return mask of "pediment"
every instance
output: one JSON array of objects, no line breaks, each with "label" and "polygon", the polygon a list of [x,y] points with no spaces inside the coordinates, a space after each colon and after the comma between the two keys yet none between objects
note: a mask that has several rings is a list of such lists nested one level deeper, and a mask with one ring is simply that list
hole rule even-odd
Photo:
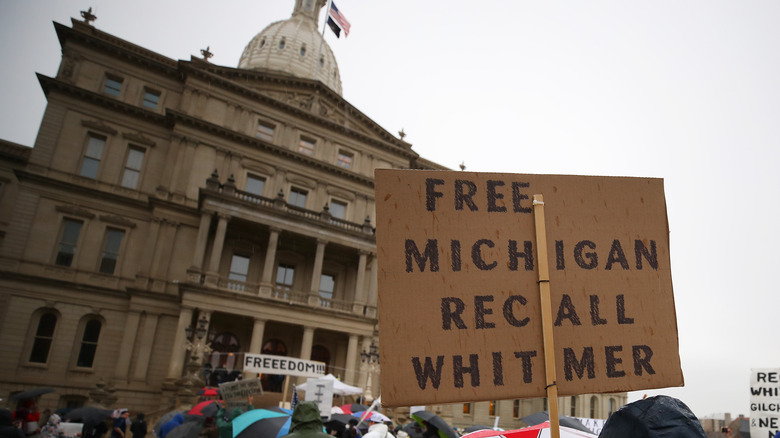
[{"label": "pediment", "polygon": [[361,136],[407,150],[411,147],[394,136],[357,109],[336,93],[317,81],[300,78],[274,71],[245,70],[206,64],[189,64],[189,66],[219,77],[235,86],[234,90],[243,89],[269,99],[281,108],[293,111],[301,111],[323,121],[333,123]]}]

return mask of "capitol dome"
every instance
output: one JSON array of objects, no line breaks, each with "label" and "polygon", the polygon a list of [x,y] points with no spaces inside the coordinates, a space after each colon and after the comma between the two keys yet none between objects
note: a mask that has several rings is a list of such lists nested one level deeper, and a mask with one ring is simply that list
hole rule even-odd
[{"label": "capitol dome", "polygon": [[278,71],[302,78],[319,80],[340,95],[342,91],[340,75],[334,54],[317,28],[319,11],[324,5],[324,0],[297,0],[291,19],[272,23],[254,37],[245,48],[238,63],[238,68]]}]

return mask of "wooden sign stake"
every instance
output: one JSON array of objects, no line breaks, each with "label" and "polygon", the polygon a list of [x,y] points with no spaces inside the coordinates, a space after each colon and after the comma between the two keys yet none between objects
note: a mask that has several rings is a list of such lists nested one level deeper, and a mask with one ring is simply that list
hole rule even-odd
[{"label": "wooden sign stake", "polygon": [[539,194],[533,196],[534,213],[538,262],[538,280],[541,302],[541,314],[542,318],[547,399],[548,399],[550,425],[552,438],[560,438],[558,403],[558,394],[556,380],[556,376],[551,303],[548,260],[543,195]]}]

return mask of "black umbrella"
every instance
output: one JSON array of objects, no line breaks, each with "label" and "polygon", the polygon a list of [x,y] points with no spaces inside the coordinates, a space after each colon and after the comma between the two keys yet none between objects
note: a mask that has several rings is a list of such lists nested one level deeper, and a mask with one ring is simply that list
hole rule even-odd
[{"label": "black umbrella", "polygon": [[423,430],[421,425],[414,421],[405,425],[401,428],[409,435],[409,438],[423,438]]},{"label": "black umbrella", "polygon": [[10,401],[28,400],[35,399],[41,395],[54,392],[56,391],[52,388],[45,387],[47,388],[36,388],[12,394],[9,398]]},{"label": "black umbrella", "polygon": [[[332,430],[336,430],[340,432],[343,432],[350,420],[354,420],[359,421],[359,419],[354,416],[346,414],[341,414],[335,413],[331,415],[330,420],[324,422],[323,424],[327,429]],[[362,423],[359,428],[362,434],[367,433],[368,427],[366,423]]]},{"label": "black umbrella", "polygon": [[113,411],[108,409],[103,409],[92,406],[83,407],[74,409],[64,415],[63,419],[73,422],[90,423],[97,423],[110,418]]},{"label": "black umbrella", "polygon": [[157,421],[153,427],[154,436],[159,437],[160,435],[160,431],[163,425],[169,421],[173,419],[176,414],[180,414],[185,415],[185,411],[179,410],[175,410],[169,412],[165,414]]},{"label": "black umbrella", "polygon": [[[579,430],[584,432],[593,433],[593,431],[584,426],[580,421],[573,417],[559,415],[559,425]],[[545,411],[541,411],[522,418],[520,419],[530,426],[537,425],[549,420],[549,414]]]},{"label": "black umbrella", "polygon": [[417,411],[411,414],[411,417],[425,428],[425,423],[438,429],[438,435],[442,438],[459,438],[458,434],[445,420],[431,412],[423,410],[421,411]]},{"label": "black umbrella", "polygon": [[494,429],[490,426],[482,425],[473,425],[466,427],[464,430],[465,433],[469,433],[481,430],[492,429]]},{"label": "black umbrella", "polygon": [[172,429],[166,436],[166,438],[197,438],[203,429],[203,423],[199,421],[185,421],[184,423]]}]

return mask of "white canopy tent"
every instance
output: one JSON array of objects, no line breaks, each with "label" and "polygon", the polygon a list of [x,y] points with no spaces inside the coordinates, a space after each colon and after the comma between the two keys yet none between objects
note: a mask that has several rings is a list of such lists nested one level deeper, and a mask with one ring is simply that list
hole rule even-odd
[{"label": "white canopy tent", "polygon": [[[355,395],[359,395],[363,393],[363,391],[361,388],[345,384],[339,380],[332,374],[328,374],[318,378],[319,379],[325,379],[333,381],[333,395],[344,396]],[[306,391],[306,383],[304,383],[296,386],[296,390],[301,391]]]}]

